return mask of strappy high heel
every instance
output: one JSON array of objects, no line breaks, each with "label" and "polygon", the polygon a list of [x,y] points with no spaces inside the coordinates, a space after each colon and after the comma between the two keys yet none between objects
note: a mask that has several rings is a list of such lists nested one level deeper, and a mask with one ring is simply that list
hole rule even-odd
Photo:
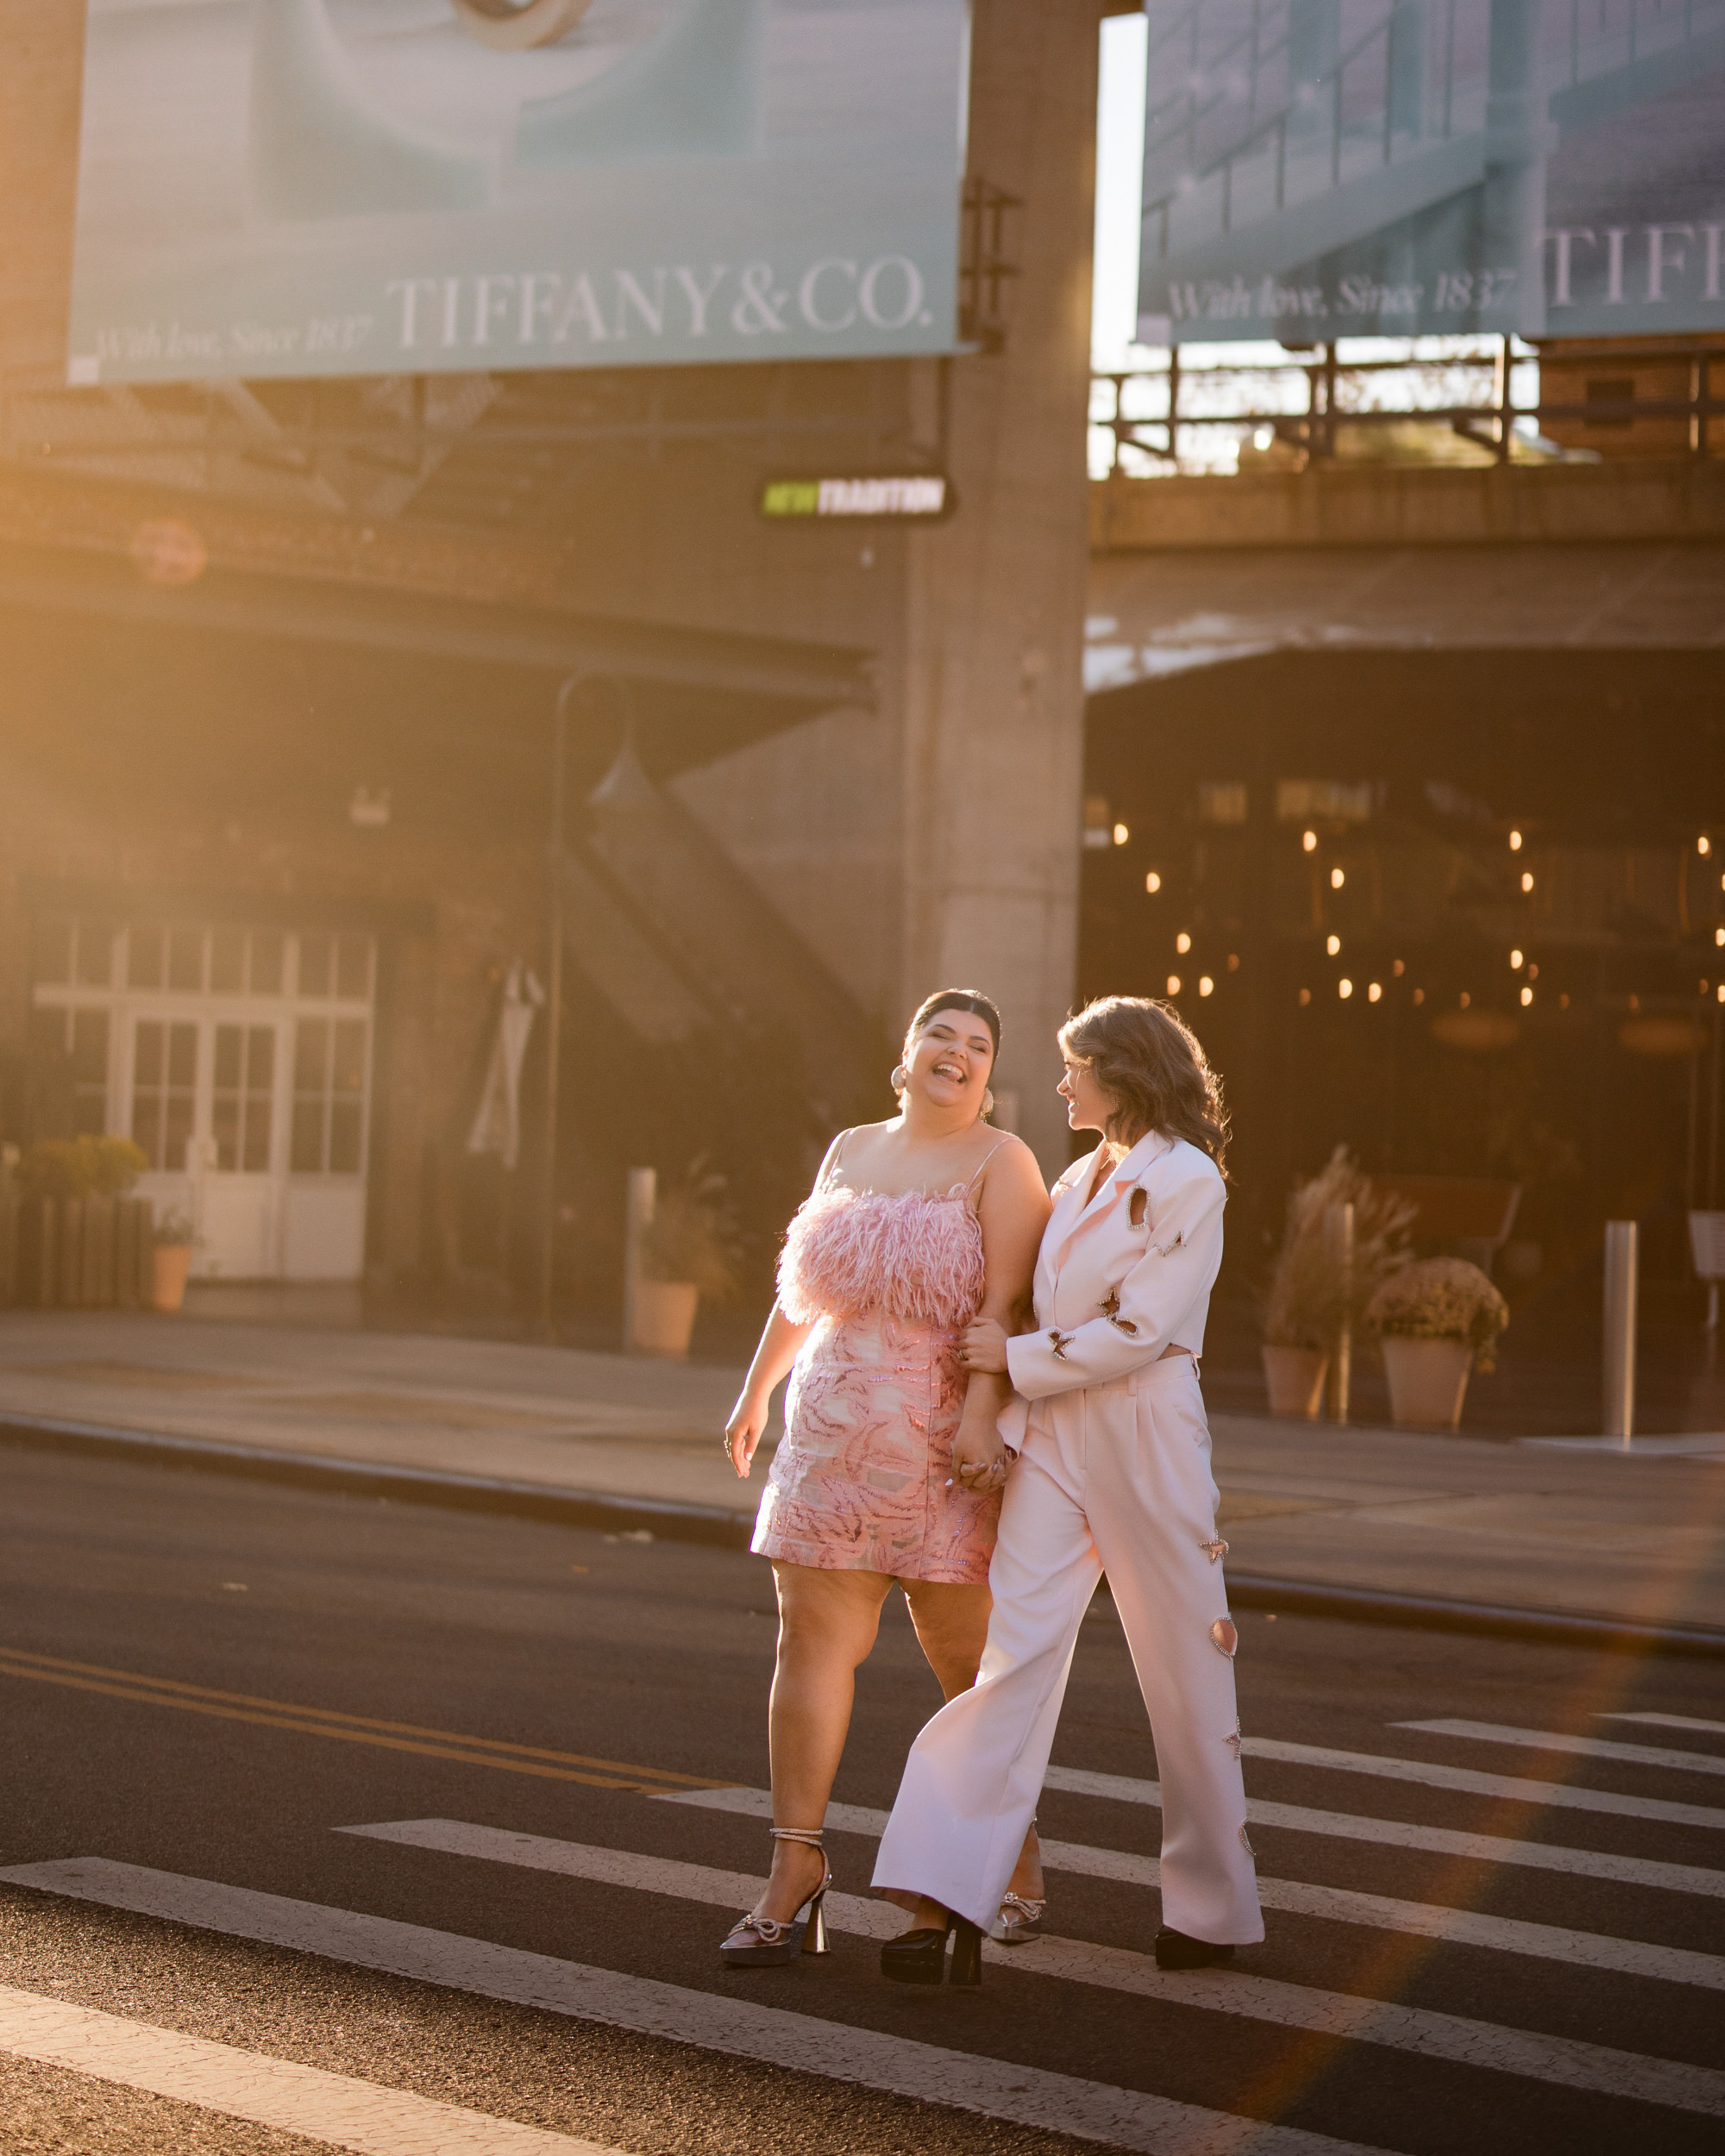
[{"label": "strappy high heel", "polygon": [[1003,1895],[999,1915],[988,1934],[998,1943],[1011,1946],[1024,1943],[1041,1934],[1045,1900],[1022,1896],[1010,1890]]},{"label": "strappy high heel", "polygon": [[[980,1927],[949,1910],[943,1927],[920,1927],[885,1943],[880,1951],[882,1976],[900,1983],[938,1985],[945,1979],[955,1988],[976,1989],[982,1983],[981,1948],[982,1934]],[[950,1971],[947,1971],[945,1946],[950,1934],[953,1941]]]},{"label": "strappy high heel", "polygon": [[731,1967],[786,1966],[800,1953],[825,1955],[830,1951],[824,1915],[824,1899],[833,1881],[831,1868],[826,1865],[822,1831],[776,1827],[769,1829],[774,1840],[794,1841],[814,1848],[822,1854],[825,1877],[794,1919],[780,1921],[751,1912],[740,1919],[720,1946],[721,1960]]}]

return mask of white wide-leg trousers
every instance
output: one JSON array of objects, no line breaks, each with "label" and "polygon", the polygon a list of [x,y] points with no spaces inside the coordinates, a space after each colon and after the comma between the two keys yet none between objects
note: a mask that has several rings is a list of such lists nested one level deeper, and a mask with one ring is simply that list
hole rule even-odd
[{"label": "white wide-leg trousers", "polygon": [[975,1686],[947,1703],[914,1740],[873,1876],[875,1887],[924,1895],[985,1927],[994,1919],[1039,1798],[1080,1624],[1105,1570],[1152,1726],[1162,1790],[1161,1892],[1164,1921],[1189,1936],[1214,1943],[1252,1943],[1264,1936],[1245,1818],[1233,1662],[1218,1640],[1233,1644],[1221,1564],[1210,1553],[1218,1495],[1210,1471],[1209,1438],[1195,1366],[1186,1355],[1152,1363],[1115,1383],[1057,1396],[1038,1408],[1007,1490],[990,1576],[994,1608]]}]

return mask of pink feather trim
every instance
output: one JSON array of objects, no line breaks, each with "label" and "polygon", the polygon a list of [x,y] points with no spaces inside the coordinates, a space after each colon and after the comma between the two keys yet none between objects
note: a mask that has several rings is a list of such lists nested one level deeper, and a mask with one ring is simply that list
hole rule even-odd
[{"label": "pink feather trim", "polygon": [[825,1315],[856,1316],[879,1309],[900,1319],[955,1328],[967,1323],[979,1307],[985,1285],[981,1228],[961,1194],[938,1198],[914,1192],[891,1197],[841,1188],[813,1194],[790,1222],[778,1265],[778,1304],[794,1324],[810,1323]]}]

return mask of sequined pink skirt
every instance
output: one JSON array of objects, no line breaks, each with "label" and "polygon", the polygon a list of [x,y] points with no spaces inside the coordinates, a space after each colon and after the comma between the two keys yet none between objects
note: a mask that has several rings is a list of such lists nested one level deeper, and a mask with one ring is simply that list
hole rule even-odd
[{"label": "sequined pink skirt", "polygon": [[771,1465],[751,1545],[756,1553],[819,1569],[871,1570],[897,1577],[957,1584],[985,1584],[997,1530],[1000,1498],[950,1487],[950,1450],[962,1414],[966,1383],[957,1359],[957,1332],[876,1312],[858,1318],[824,1318],[805,1344],[788,1382],[785,1434]]}]

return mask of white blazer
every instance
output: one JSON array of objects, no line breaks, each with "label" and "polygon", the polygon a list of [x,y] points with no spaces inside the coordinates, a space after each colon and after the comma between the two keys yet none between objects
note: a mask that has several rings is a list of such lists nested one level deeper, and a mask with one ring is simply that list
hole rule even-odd
[{"label": "white blazer", "polygon": [[1201,1355],[1209,1295],[1220,1264],[1226,1188],[1220,1171],[1204,1151],[1188,1142],[1152,1131],[1129,1150],[1089,1203],[1084,1199],[1097,1163],[1095,1153],[1069,1168],[1053,1186],[1054,1208],[1040,1245],[1032,1291],[1037,1330],[1009,1339],[1007,1361],[1015,1395],[999,1420],[1001,1437],[1013,1451],[1021,1449],[1033,1402],[1120,1379],[1157,1360],[1172,1344]]}]

